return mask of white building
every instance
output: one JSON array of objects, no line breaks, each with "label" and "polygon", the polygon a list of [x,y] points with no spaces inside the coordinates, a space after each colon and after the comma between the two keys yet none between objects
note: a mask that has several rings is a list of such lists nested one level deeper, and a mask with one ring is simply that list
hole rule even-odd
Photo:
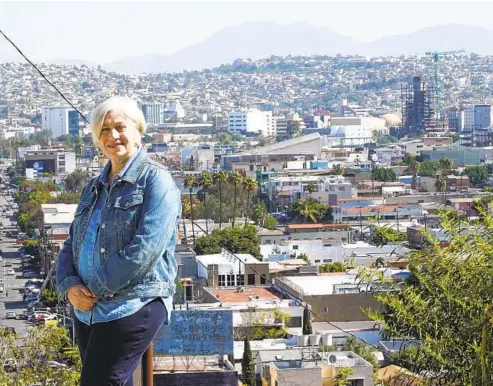
[{"label": "white building", "polygon": [[71,134],[72,135],[79,135],[79,114],[73,109],[69,107],[42,107],[42,130],[51,130],[52,134],[52,138],[57,138],[63,135]]},{"label": "white building", "polygon": [[164,105],[161,103],[142,103],[142,109],[146,122],[150,124],[164,124]]},{"label": "white building", "polygon": [[264,137],[276,137],[276,126],[271,111],[262,111],[254,109],[250,109],[247,111],[230,112],[228,122],[228,130],[233,133],[239,133],[247,135],[250,134],[262,135]]}]

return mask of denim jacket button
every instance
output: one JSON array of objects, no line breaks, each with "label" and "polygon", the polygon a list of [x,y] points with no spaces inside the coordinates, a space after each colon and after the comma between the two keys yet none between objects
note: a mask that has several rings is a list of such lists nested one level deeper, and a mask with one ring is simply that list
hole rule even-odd
[{"label": "denim jacket button", "polygon": [[104,229],[106,226],[106,224],[104,223],[100,226]]},{"label": "denim jacket button", "polygon": [[102,253],[106,252],[105,251],[105,248],[101,248],[100,251]]}]

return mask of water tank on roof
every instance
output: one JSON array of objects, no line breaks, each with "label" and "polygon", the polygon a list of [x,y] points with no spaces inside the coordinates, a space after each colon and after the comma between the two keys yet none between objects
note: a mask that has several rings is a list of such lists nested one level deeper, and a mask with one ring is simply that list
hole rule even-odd
[{"label": "water tank on roof", "polygon": [[302,347],[306,347],[308,345],[309,337],[308,335],[302,335],[298,336],[298,346]]},{"label": "water tank on roof", "polygon": [[333,344],[332,334],[328,333],[326,333],[322,335],[322,345],[327,346],[332,346]]},{"label": "water tank on roof", "polygon": [[320,345],[321,335],[317,334],[312,334],[314,335],[309,335],[309,338],[310,346],[316,346]]}]

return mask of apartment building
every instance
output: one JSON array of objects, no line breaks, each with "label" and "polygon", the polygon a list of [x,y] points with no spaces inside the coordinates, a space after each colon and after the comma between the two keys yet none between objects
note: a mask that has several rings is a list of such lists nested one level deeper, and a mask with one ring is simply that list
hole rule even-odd
[{"label": "apartment building", "polygon": [[142,109],[145,119],[148,124],[156,125],[164,123],[164,105],[161,103],[142,103]]},{"label": "apartment building", "polygon": [[51,130],[52,134],[52,138],[57,138],[63,135],[79,135],[79,113],[72,108],[66,107],[43,107],[41,113],[42,130]]},{"label": "apartment building", "polygon": [[269,276],[269,266],[268,262],[263,262],[249,254],[236,254],[236,258],[224,249],[221,253],[217,254],[196,256],[197,266],[197,278],[205,280],[208,286],[214,288],[265,285]]},{"label": "apartment building", "polygon": [[237,133],[249,136],[250,135],[260,135],[264,137],[276,137],[276,126],[272,115],[272,111],[262,111],[254,109],[250,109],[246,111],[240,111],[230,112],[228,118],[228,130],[233,133]]}]

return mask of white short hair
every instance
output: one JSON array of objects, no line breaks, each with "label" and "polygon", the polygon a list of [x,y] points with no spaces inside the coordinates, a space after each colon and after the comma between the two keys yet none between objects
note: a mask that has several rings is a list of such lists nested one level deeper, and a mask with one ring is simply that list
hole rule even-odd
[{"label": "white short hair", "polygon": [[136,124],[141,136],[145,133],[147,126],[143,112],[135,100],[128,97],[115,96],[108,99],[103,102],[96,107],[91,116],[91,120],[90,125],[94,144],[99,147],[99,141],[105,117],[109,111],[119,112]]}]

